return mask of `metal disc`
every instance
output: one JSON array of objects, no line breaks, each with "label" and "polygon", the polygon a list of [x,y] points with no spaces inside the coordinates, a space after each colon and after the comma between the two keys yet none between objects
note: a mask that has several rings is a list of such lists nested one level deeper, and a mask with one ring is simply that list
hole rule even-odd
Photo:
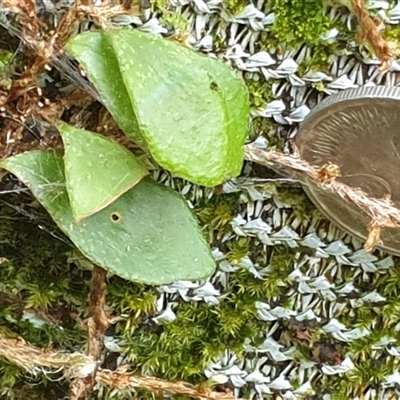
[{"label": "metal disc", "polygon": [[[329,162],[340,166],[341,176],[338,180],[355,188],[360,188],[372,197],[381,198],[389,194],[396,207],[400,208],[400,88],[378,86],[352,89],[331,96],[316,106],[303,123],[296,137],[295,142],[303,159],[315,166],[321,166]],[[322,190],[309,182],[305,190],[316,206],[333,222],[349,233],[365,240],[369,218],[355,206],[343,200],[336,195]],[[384,228],[381,234],[382,248],[396,255],[400,255],[400,228]]]}]

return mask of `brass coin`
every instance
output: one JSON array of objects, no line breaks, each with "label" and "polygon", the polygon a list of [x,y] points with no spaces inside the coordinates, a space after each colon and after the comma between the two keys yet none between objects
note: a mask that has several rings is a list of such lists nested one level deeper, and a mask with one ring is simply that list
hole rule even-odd
[{"label": "brass coin", "polygon": [[[347,90],[329,97],[315,107],[302,124],[294,142],[299,149],[302,158],[315,166],[321,166],[329,162],[340,166],[341,176],[338,180],[355,188],[360,188],[372,197],[381,198],[389,195],[396,207],[400,208],[400,88],[394,87],[375,86]],[[339,196],[322,190],[309,182],[304,188],[314,204],[333,222],[349,233],[365,240],[369,218],[355,206],[343,200]],[[382,249],[400,256],[400,228],[384,228],[381,233]]]}]

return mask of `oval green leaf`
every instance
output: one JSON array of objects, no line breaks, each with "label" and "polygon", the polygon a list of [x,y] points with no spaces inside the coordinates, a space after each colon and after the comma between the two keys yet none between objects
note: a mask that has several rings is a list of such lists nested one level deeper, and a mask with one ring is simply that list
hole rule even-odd
[{"label": "oval green leaf", "polygon": [[[139,129],[154,159],[163,167],[184,178],[201,185],[212,186],[220,183],[225,179],[237,175],[240,171],[243,159],[243,145],[248,131],[249,115],[249,106],[247,90],[242,80],[226,65],[219,61],[198,53],[173,41],[159,38],[131,29],[120,29],[97,32],[86,32],[71,39],[67,46],[68,51],[77,58],[102,97],[104,103],[126,134],[132,134],[124,128],[124,121],[136,118]],[[121,108],[116,105],[113,98],[117,93],[116,87],[120,88],[119,103],[122,96],[128,96]],[[108,69],[103,65],[112,65],[115,69]],[[109,90],[110,80],[114,81]],[[126,103],[130,100],[130,109]]]},{"label": "oval green leaf", "polygon": [[213,272],[215,264],[207,244],[201,234],[194,218],[185,201],[179,194],[147,177],[142,179],[140,183],[122,195],[107,207],[81,221],[75,221],[69,202],[66,187],[62,157],[58,152],[33,151],[10,157],[2,161],[0,166],[15,175],[30,188],[37,200],[45,207],[62,231],[66,233],[81,252],[94,263],[126,279],[151,284],[165,284],[178,280],[192,280],[204,278]]},{"label": "oval green leaf", "polygon": [[114,141],[92,132],[74,127],[60,121],[57,125],[62,137],[64,145],[64,161],[67,190],[73,215],[76,220],[82,219],[104,208],[125,192],[135,185],[148,173],[144,165],[129,151]]}]

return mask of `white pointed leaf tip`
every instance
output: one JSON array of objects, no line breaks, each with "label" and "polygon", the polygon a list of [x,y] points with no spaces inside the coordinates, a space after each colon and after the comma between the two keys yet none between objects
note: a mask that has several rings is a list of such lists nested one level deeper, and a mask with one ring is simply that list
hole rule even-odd
[{"label": "white pointed leaf tip", "polygon": [[320,39],[324,41],[330,41],[334,40],[337,36],[339,32],[338,29],[334,28],[333,28],[325,32],[319,36]]},{"label": "white pointed leaf tip", "polygon": [[218,296],[220,295],[220,291],[215,289],[211,282],[206,282],[203,286],[199,287],[194,290],[194,295],[197,296],[205,297],[210,296]]},{"label": "white pointed leaf tip", "polygon": [[270,313],[278,318],[289,318],[289,317],[297,315],[297,312],[283,307],[278,306],[273,309],[270,310]]},{"label": "white pointed leaf tip", "polygon": [[271,235],[271,237],[272,237],[279,240],[299,240],[300,238],[298,234],[293,229],[288,226],[285,226],[277,232]]},{"label": "white pointed leaf tip", "polygon": [[321,318],[315,315],[315,314],[312,309],[308,309],[308,310],[296,316],[295,317],[296,320],[301,322],[302,321],[310,321],[314,320],[318,322],[322,321],[321,320]]},{"label": "white pointed leaf tip", "polygon": [[113,352],[119,353],[124,350],[119,346],[118,342],[114,337],[108,336],[104,336],[103,341],[104,347]]},{"label": "white pointed leaf tip", "polygon": [[201,40],[199,44],[199,48],[200,47],[208,49],[212,49],[213,43],[213,37],[209,35],[205,35]]},{"label": "white pointed leaf tip", "polygon": [[388,269],[394,266],[393,256],[389,256],[381,260],[377,263],[376,264],[379,268],[380,269]]},{"label": "white pointed leaf tip", "polygon": [[276,341],[271,337],[267,337],[269,338],[266,338],[260,348],[262,350],[270,351],[273,350],[278,350],[284,347],[284,346]]},{"label": "white pointed leaf tip", "polygon": [[336,256],[342,255],[350,253],[350,251],[348,247],[340,240],[339,240],[329,244],[325,249],[326,252],[331,255]]},{"label": "white pointed leaf tip", "polygon": [[400,349],[398,346],[397,348],[393,347],[389,347],[385,350],[389,353],[389,355],[396,357],[399,357],[400,355]]},{"label": "white pointed leaf tip", "polygon": [[269,13],[268,15],[263,18],[262,22],[264,26],[267,25],[272,25],[274,22],[276,18],[276,14],[274,13]]},{"label": "white pointed leaf tip", "polygon": [[[250,233],[255,233],[262,232],[269,233],[273,230],[272,229],[267,223],[263,221],[261,217],[257,218],[248,222],[243,226],[243,230]],[[263,196],[262,199],[260,200],[263,200]]]},{"label": "white pointed leaf tip", "polygon": [[217,261],[221,260],[225,257],[223,252],[221,252],[219,248],[215,248],[212,250],[212,254],[215,260]]},{"label": "white pointed leaf tip", "polygon": [[394,373],[390,375],[385,378],[385,382],[384,383],[388,385],[394,385],[392,384],[400,385],[400,373],[399,371],[395,371]]},{"label": "white pointed leaf tip", "polygon": [[260,301],[256,301],[255,304],[256,308],[259,309],[263,309],[270,310],[270,305],[266,303]]},{"label": "white pointed leaf tip", "polygon": [[249,4],[240,12],[233,17],[236,19],[249,19],[258,18],[263,19],[265,16],[265,14],[256,8],[253,4]]},{"label": "white pointed leaf tip", "polygon": [[296,72],[298,68],[298,64],[292,59],[294,58],[288,58],[284,60],[283,59],[282,63],[275,69],[281,73],[291,74]]},{"label": "white pointed leaf tip", "polygon": [[211,376],[210,375],[209,380],[212,382],[210,383],[219,384],[223,384],[227,383],[229,379],[226,375],[220,374],[216,374]]},{"label": "white pointed leaf tip", "polygon": [[246,385],[246,381],[241,377],[237,375],[232,375],[231,374],[230,379],[234,387],[240,388]]},{"label": "white pointed leaf tip", "polygon": [[348,341],[356,340],[364,337],[370,334],[370,332],[368,329],[364,328],[356,328],[354,329],[344,333],[347,340]]},{"label": "white pointed leaf tip", "polygon": [[194,0],[195,5],[200,13],[204,13],[206,14],[210,13],[210,10],[206,3],[202,0]]},{"label": "white pointed leaf tip", "polygon": [[244,52],[240,44],[235,44],[226,51],[225,57],[230,59],[245,58],[249,57],[251,55],[248,53]]},{"label": "white pointed leaf tip", "polygon": [[389,8],[390,4],[388,1],[384,0],[370,0],[368,3],[368,9],[382,9],[386,10]]},{"label": "white pointed leaf tip", "polygon": [[328,88],[333,89],[346,90],[344,89],[355,88],[359,86],[355,84],[348,78],[347,74],[344,74],[332,82],[327,85]]},{"label": "white pointed leaf tip", "polygon": [[159,316],[152,318],[153,321],[158,324],[162,324],[171,322],[176,319],[176,315],[172,309],[171,303],[170,305],[169,303],[166,308]]},{"label": "white pointed leaf tip", "polygon": [[339,294],[348,294],[356,290],[352,282],[348,282],[340,289],[336,289],[336,293]]},{"label": "white pointed leaf tip", "polygon": [[291,112],[290,112],[289,116],[288,120],[289,119],[294,122],[302,122],[305,118],[310,112],[311,111],[307,105],[303,105],[299,107]]},{"label": "white pointed leaf tip", "polygon": [[301,78],[303,79],[303,80],[311,82],[326,81],[332,81],[332,77],[331,77],[326,74],[322,72],[309,72]]},{"label": "white pointed leaf tip", "polygon": [[378,293],[375,291],[373,291],[361,297],[361,300],[364,302],[369,302],[373,303],[386,301],[386,297],[382,296]]},{"label": "white pointed leaf tip", "polygon": [[346,326],[338,321],[337,319],[333,318],[327,324],[322,327],[323,330],[328,333],[337,332],[345,330],[347,330]]},{"label": "white pointed leaf tip", "polygon": [[233,375],[246,376],[247,374],[247,372],[241,369],[236,365],[234,365],[224,370],[221,370],[221,373],[223,373],[226,375]]},{"label": "white pointed leaf tip", "polygon": [[253,262],[250,258],[249,256],[245,256],[239,261],[239,265],[240,265],[248,269],[255,267]]},{"label": "white pointed leaf tip", "polygon": [[389,11],[389,15],[391,20],[396,20],[400,19],[400,3],[397,3],[395,7],[394,7]]},{"label": "white pointed leaf tip", "polygon": [[258,148],[262,148],[264,149],[268,147],[268,140],[264,137],[259,136],[259,137],[255,138],[257,139],[251,144]]},{"label": "white pointed leaf tip", "polygon": [[265,51],[261,51],[261,52],[256,53],[248,58],[248,62],[252,62],[253,63],[258,64],[261,66],[268,66],[276,63],[276,61],[271,57],[269,53]]},{"label": "white pointed leaf tip", "polygon": [[288,381],[284,375],[281,375],[273,381],[268,385],[269,387],[270,388],[276,390],[287,390],[292,388],[292,386],[289,381]]},{"label": "white pointed leaf tip", "polygon": [[159,20],[156,18],[151,18],[151,19],[141,26],[138,29],[144,32],[156,35],[164,34],[168,32],[168,30],[161,25]]},{"label": "white pointed leaf tip", "polygon": [[306,86],[306,83],[301,78],[294,74],[290,74],[288,78],[291,85],[295,87],[302,87]]},{"label": "white pointed leaf tip", "polygon": [[352,262],[360,264],[363,263],[374,262],[378,260],[378,258],[372,254],[368,252],[363,249],[359,249],[355,253],[348,257]]},{"label": "white pointed leaf tip", "polygon": [[301,245],[315,249],[325,246],[324,244],[315,232],[309,233],[311,234],[306,235],[304,239],[300,241],[300,243]]},{"label": "white pointed leaf tip", "polygon": [[282,400],[297,400],[297,397],[290,391],[286,391],[282,396]]},{"label": "white pointed leaf tip", "polygon": [[298,395],[311,395],[315,394],[315,392],[312,387],[310,382],[305,382],[295,390],[292,392]]},{"label": "white pointed leaf tip", "polygon": [[119,14],[121,15],[117,15],[112,18],[112,21],[119,26],[127,26],[133,24],[137,26],[139,26],[143,25],[142,21],[141,20],[138,16],[129,15],[125,14]]},{"label": "white pointed leaf tip", "polygon": [[248,375],[245,379],[246,382],[253,382],[257,384],[270,382],[270,378],[267,377],[263,375],[260,371],[256,370]]},{"label": "white pointed leaf tip", "polygon": [[317,290],[325,290],[333,287],[334,285],[328,281],[326,277],[322,276],[319,276],[313,280],[309,283],[309,285]]}]

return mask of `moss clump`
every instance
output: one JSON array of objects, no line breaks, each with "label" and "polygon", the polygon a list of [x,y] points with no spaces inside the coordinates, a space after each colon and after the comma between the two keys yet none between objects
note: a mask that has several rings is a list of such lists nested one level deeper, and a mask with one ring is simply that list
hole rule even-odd
[{"label": "moss clump", "polygon": [[[77,321],[86,318],[87,282],[91,273],[81,270],[69,262],[69,254],[72,248],[56,229],[44,210],[32,201],[31,197],[23,193],[0,196],[0,253],[1,257],[0,280],[0,333],[9,337],[22,336],[29,344],[44,348],[50,346],[54,349],[64,351],[84,351],[87,338],[86,331],[80,327]],[[68,391],[68,382],[64,380],[58,381],[59,374],[40,374],[35,377],[1,359],[0,362],[0,398],[15,399],[27,398],[32,399],[55,399],[63,397]],[[4,179],[1,185],[3,191],[14,184]]]},{"label": "moss clump", "polygon": [[273,80],[269,80],[267,81],[259,76],[259,80],[250,79],[245,77],[245,82],[247,86],[249,94],[249,99],[251,108],[263,108],[273,99],[272,88]]},{"label": "moss clump", "polygon": [[320,36],[333,27],[333,23],[326,13],[326,6],[323,0],[308,1],[304,0],[272,0],[271,9],[275,14],[275,20],[271,28],[271,32],[275,38],[279,43],[284,43],[291,48],[296,48],[304,43],[310,46],[314,46],[321,41]]},{"label": "moss clump", "polygon": [[56,374],[54,373],[46,375],[42,374],[36,377],[27,375],[25,371],[18,367],[9,363],[6,361],[0,360],[0,399],[15,400],[25,399],[34,400],[57,400],[63,398],[68,392],[68,382],[65,380],[60,380],[60,374]]},{"label": "moss clump", "polygon": [[270,322],[261,321],[258,317],[255,305],[256,301],[270,301],[274,296],[276,303],[285,304],[277,298],[283,294],[284,289],[280,284],[291,268],[293,259],[286,248],[274,247],[268,262],[268,276],[263,279],[258,279],[247,269],[241,268],[230,274],[227,288],[224,292],[224,296],[216,306],[200,302],[177,303],[173,308],[177,318],[173,321],[160,326],[153,323],[149,317],[144,316],[133,333],[127,332],[121,324],[120,330],[125,354],[135,367],[137,372],[150,373],[169,379],[182,379],[196,384],[201,383],[205,380],[203,373],[205,366],[215,357],[219,355],[228,347],[240,357],[243,357],[243,344],[247,338],[254,345],[259,345],[264,339],[263,335]]},{"label": "moss clump", "polygon": [[[277,197],[286,204],[290,205],[292,218],[299,218],[303,220],[310,220],[317,216],[321,219],[322,223],[324,221],[323,217],[319,211],[309,199],[304,191],[301,187],[286,186],[278,186],[278,193]],[[285,223],[290,223],[290,220]]]},{"label": "moss clump", "polygon": [[169,0],[156,0],[151,2],[153,11],[159,12],[160,16],[160,20],[162,24],[173,28],[181,32],[185,32],[188,30],[189,22],[182,14],[175,12],[173,8],[171,8]]},{"label": "moss clump", "polygon": [[230,223],[239,210],[240,200],[238,194],[224,194],[222,195],[214,196],[209,200],[204,201],[197,205],[196,210],[196,215],[208,240],[212,243],[215,239],[219,239],[226,233],[231,231]]},{"label": "moss clump", "polygon": [[250,251],[250,238],[248,237],[241,237],[243,238],[239,238],[236,240],[230,241],[227,245],[229,249],[229,251],[226,255],[229,261],[233,264],[238,264],[245,256],[249,255]]},{"label": "moss clump", "polygon": [[[328,71],[330,60],[337,50],[345,46],[347,42],[348,30],[344,23],[339,20],[332,20],[327,13],[328,7],[326,1],[322,0],[311,1],[303,0],[270,0],[269,7],[275,15],[275,19],[269,32],[260,33],[259,48],[277,48],[278,50],[283,48],[298,49],[305,44],[311,51],[299,66],[298,73],[301,76],[311,70]],[[340,40],[336,39],[332,42],[323,38],[323,35],[333,28],[337,28],[341,36]]]},{"label": "moss clump", "polygon": [[248,1],[246,0],[225,0],[223,3],[223,4],[225,8],[229,13],[233,15],[237,14],[245,8],[248,3]]}]

